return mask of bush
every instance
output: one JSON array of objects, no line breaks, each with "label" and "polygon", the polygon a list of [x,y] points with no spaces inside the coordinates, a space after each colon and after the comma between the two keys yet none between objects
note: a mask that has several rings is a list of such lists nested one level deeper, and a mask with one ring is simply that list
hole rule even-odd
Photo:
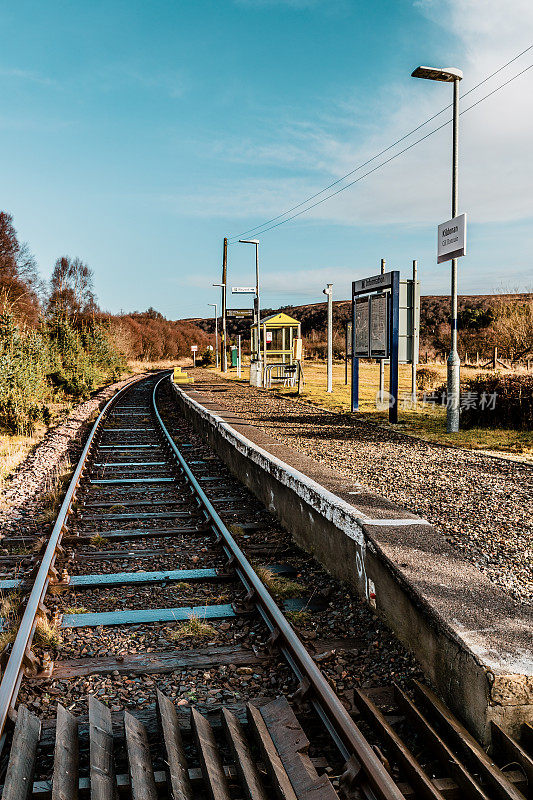
[{"label": "bush", "polygon": [[55,320],[48,330],[48,334],[51,340],[51,368],[49,376],[53,386],[64,393],[79,398],[88,395],[107,379],[119,377],[124,365],[124,359],[113,346],[103,327],[92,323],[85,323],[81,330],[77,330],[67,318],[62,317]]},{"label": "bush", "polygon": [[50,396],[50,387],[46,377],[49,367],[49,354],[47,340],[40,334],[23,326],[19,326],[10,310],[5,307],[0,316],[0,424],[13,433],[20,435],[31,435],[38,420],[48,421],[49,414],[46,402]]},{"label": "bush", "polygon": [[11,432],[20,435],[31,435],[38,421],[49,422],[50,414],[47,403],[52,399],[54,393],[79,398],[87,395],[108,379],[118,377],[123,369],[124,359],[113,345],[104,327],[88,323],[80,332],[66,319],[58,319],[48,326],[43,324],[40,331],[34,330],[17,321],[9,306],[5,305],[0,312],[0,425]]},{"label": "bush", "polygon": [[477,376],[465,382],[462,387],[461,394],[462,407],[461,412],[461,423],[464,428],[479,427],[495,427],[511,428],[521,430],[530,430],[533,426],[533,376],[527,375],[491,373]]},{"label": "bush", "polygon": [[205,367],[211,365],[215,363],[215,354],[214,350],[206,349],[202,354],[198,362],[199,366]]},{"label": "bush", "polygon": [[434,388],[440,379],[439,373],[435,370],[427,367],[417,368],[416,385],[418,390],[423,391],[427,389]]}]

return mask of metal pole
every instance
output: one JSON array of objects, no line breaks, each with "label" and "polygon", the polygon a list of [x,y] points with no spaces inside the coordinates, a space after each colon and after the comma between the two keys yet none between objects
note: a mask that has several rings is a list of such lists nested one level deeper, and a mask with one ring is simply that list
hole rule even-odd
[{"label": "metal pole", "polygon": [[[259,369],[262,369],[260,364],[261,360],[260,333],[260,306],[259,283],[259,274],[258,251],[258,242],[255,243],[256,259],[256,287],[257,309],[257,356],[259,364]],[[266,348],[266,340],[265,341],[265,350]],[[264,338],[266,339],[266,333]]]},{"label": "metal pole", "polygon": [[216,363],[216,369],[220,368],[219,367],[219,363],[218,340],[218,322],[217,309],[215,305],[215,341]]},{"label": "metal pole", "polygon": [[352,309],[351,313],[352,319],[352,325],[351,332],[352,336],[351,353],[351,411],[352,413],[359,408],[359,359],[355,357],[355,322],[356,310],[355,299],[353,293],[353,282],[352,284]]},{"label": "metal pole", "polygon": [[241,336],[239,333],[238,338],[238,377],[241,378]]},{"label": "metal pole", "polygon": [[[379,362],[379,396],[378,394],[380,404],[384,403],[383,402],[384,396],[384,359],[380,359]],[[386,260],[381,258],[381,265],[380,269],[382,275],[385,271]]]},{"label": "metal pole", "polygon": [[226,295],[227,273],[227,238],[224,238],[223,253],[222,285],[222,337],[221,346],[222,366],[222,370],[225,374],[227,371],[227,360],[226,337]]},{"label": "metal pole", "polygon": [[215,313],[214,317],[215,323],[215,347],[216,369],[220,368],[219,367],[219,363],[218,342],[218,307],[216,303],[209,303],[208,305],[214,307]]},{"label": "metal pole", "polygon": [[414,405],[416,405],[417,399],[417,387],[416,382],[417,370],[418,348],[419,331],[418,327],[417,310],[417,260],[413,260],[412,269],[413,291],[413,328],[412,351],[412,401]]},{"label": "metal pole", "polygon": [[322,291],[326,294],[328,299],[327,302],[327,392],[332,393],[332,339],[333,335],[332,330],[333,325],[332,312],[332,284],[327,283],[327,288]]},{"label": "metal pole", "polygon": [[398,422],[398,384],[399,330],[399,285],[400,275],[399,271],[393,271],[392,276],[390,306],[390,354],[389,377],[389,422],[395,424]]},{"label": "metal pole", "polygon": [[348,351],[349,353],[348,344],[348,324],[346,321],[345,334],[345,385],[348,385]]},{"label": "metal pole", "polygon": [[[447,373],[447,432],[457,432],[459,428],[460,361],[457,346],[457,259],[454,258],[451,265],[451,350],[448,358]],[[458,136],[459,114],[459,79],[455,78],[454,82],[453,103],[453,141],[452,164],[452,218],[457,217],[458,199]]]}]

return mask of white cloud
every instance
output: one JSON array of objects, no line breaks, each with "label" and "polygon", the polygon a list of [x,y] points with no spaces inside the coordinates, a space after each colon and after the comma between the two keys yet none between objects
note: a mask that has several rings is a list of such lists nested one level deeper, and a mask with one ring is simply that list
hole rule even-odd
[{"label": "white cloud", "polygon": [[150,66],[119,62],[111,62],[101,66],[98,72],[97,79],[99,90],[113,92],[128,87],[134,86],[144,90],[158,92],[166,95],[171,98],[180,98],[186,94],[189,89],[189,82],[182,70],[165,70],[153,71]]},{"label": "white cloud", "polygon": [[25,81],[38,84],[42,86],[56,86],[58,85],[56,81],[37,72],[30,70],[15,68],[0,68],[0,77],[10,79]]},{"label": "white cloud", "polygon": [[[318,120],[277,121],[259,142],[224,142],[219,148],[223,157],[267,168],[271,176],[251,183],[247,178],[219,188],[218,192],[187,198],[187,206],[199,214],[217,214],[217,208],[225,215],[257,217],[259,221],[278,214],[363,163],[451,101],[451,86],[403,78],[397,85],[381,91],[364,114],[359,96],[341,102]],[[510,221],[531,218],[533,105],[530,100],[533,69],[460,118],[460,209],[469,211],[472,222]],[[309,211],[304,217],[346,224],[426,224],[445,217],[450,208],[451,125],[443,129],[339,195]],[[456,35],[456,46],[451,65],[462,67],[465,77],[461,86],[463,93],[532,43],[528,38],[533,28],[533,4],[528,0],[510,0],[503,5],[499,0],[420,0],[416,4],[423,13]],[[460,102],[462,110],[533,62],[532,50]],[[419,132],[354,175],[352,181],[452,116],[449,110]]]}]

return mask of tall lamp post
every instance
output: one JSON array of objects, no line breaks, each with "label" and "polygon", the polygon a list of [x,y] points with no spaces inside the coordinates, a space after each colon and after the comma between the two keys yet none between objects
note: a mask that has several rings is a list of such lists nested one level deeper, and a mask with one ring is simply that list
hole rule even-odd
[{"label": "tall lamp post", "polygon": [[[451,347],[447,365],[447,433],[459,431],[460,381],[460,360],[457,349],[457,258],[453,258],[451,266]],[[456,68],[437,68],[421,66],[413,70],[412,77],[453,83],[453,128],[451,214],[452,218],[457,217],[458,205],[458,129],[459,107],[459,83],[463,77],[462,71]]]},{"label": "tall lamp post", "polygon": [[216,303],[208,303],[208,305],[214,307],[215,311],[215,343],[216,363],[216,367],[218,370],[219,364],[218,341],[218,308]]},{"label": "tall lamp post", "polygon": [[222,290],[222,330],[221,353],[221,358],[222,362],[221,365],[223,373],[227,372],[227,360],[226,337],[226,283],[214,283],[213,287],[220,287]]},{"label": "tall lamp post", "polygon": [[261,363],[261,350],[260,327],[260,306],[259,283],[259,273],[258,252],[259,240],[239,240],[240,243],[246,243],[255,245],[256,282],[256,310],[257,340],[257,361]]}]

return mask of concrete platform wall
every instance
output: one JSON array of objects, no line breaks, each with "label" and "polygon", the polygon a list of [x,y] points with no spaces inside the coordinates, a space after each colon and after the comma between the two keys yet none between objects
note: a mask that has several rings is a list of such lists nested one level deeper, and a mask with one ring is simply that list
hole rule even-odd
[{"label": "concrete platform wall", "polygon": [[[353,587],[374,607],[398,637],[413,653],[445,701],[481,741],[489,743],[491,718],[515,736],[522,721],[533,719],[533,665],[530,652],[525,654],[520,672],[513,670],[516,646],[520,651],[524,627],[527,633],[527,610],[516,608],[472,566],[461,561],[443,541],[444,537],[429,526],[427,522],[396,508],[382,498],[376,498],[376,516],[363,512],[244,436],[220,416],[192,398],[186,390],[174,387],[178,402],[185,416],[206,439],[228,467],[279,520],[303,549],[312,554],[332,575]],[[496,627],[505,627],[505,616],[513,614],[515,623],[508,652],[500,655],[493,635],[485,640],[479,628],[491,624],[472,589],[477,579],[483,591],[498,595]],[[432,574],[432,580],[420,580],[416,562],[422,557],[429,563],[424,573]],[[486,612],[495,606],[492,596]],[[262,443],[270,436],[262,434]]]}]

